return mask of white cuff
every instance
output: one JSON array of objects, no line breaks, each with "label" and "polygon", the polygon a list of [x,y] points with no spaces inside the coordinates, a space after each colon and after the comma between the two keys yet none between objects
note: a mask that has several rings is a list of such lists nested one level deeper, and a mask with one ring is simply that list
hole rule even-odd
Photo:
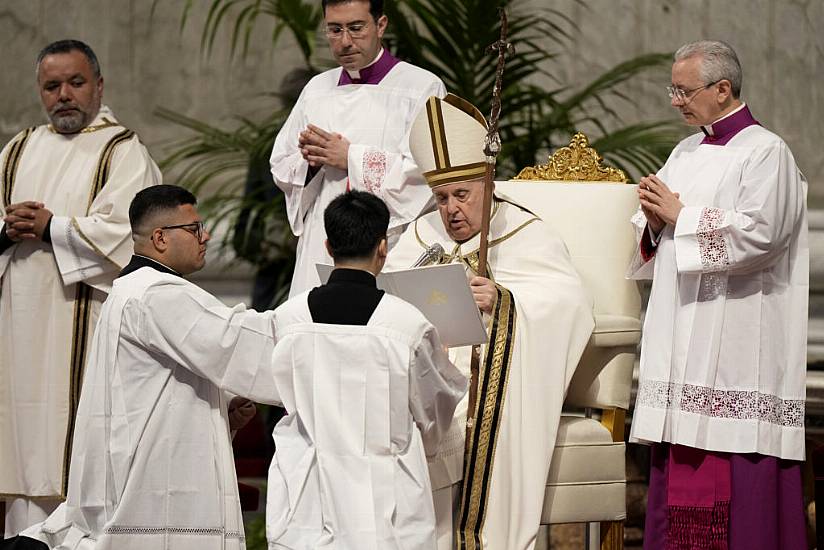
[{"label": "white cuff", "polygon": [[101,275],[109,271],[105,263],[105,259],[100,256],[75,228],[72,222],[72,218],[60,216],[53,216],[51,220],[50,232],[54,256],[64,285],[69,285]]}]

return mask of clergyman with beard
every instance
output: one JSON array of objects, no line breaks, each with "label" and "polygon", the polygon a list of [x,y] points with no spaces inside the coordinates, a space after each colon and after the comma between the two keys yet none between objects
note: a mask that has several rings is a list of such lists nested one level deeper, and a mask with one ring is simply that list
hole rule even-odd
[{"label": "clergyman with beard", "polygon": [[20,131],[0,153],[0,204],[4,216],[0,225],[0,444],[0,498],[6,498],[5,535],[9,538],[28,526],[43,520],[65,496],[74,420],[80,393],[84,360],[97,315],[115,276],[128,262],[133,252],[127,208],[137,191],[161,182],[161,173],[134,132],[121,125],[109,108],[101,104],[104,86],[97,57],[88,45],[76,40],[62,40],[46,46],[36,58],[37,86],[49,123]]}]

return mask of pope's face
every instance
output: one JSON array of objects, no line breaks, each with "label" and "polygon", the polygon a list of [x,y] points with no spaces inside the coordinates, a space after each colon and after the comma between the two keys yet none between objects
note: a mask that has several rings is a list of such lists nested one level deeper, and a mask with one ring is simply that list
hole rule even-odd
[{"label": "pope's face", "polygon": [[[353,0],[345,2],[327,5],[325,13],[325,22],[331,51],[335,59],[344,69],[353,70],[359,70],[363,68],[374,60],[381,48],[381,40],[386,29],[387,19],[385,15],[381,16],[377,21],[371,15],[369,9],[370,4],[368,0]],[[352,37],[350,33],[355,28],[356,37]],[[334,34],[335,29],[340,32]]]},{"label": "pope's face", "polygon": [[445,228],[449,236],[457,242],[464,242],[475,236],[481,229],[483,206],[483,181],[479,179],[467,182],[461,182],[439,186],[433,190],[434,197]]},{"label": "pope's face", "polygon": [[71,134],[79,132],[93,121],[99,111],[103,89],[103,79],[95,77],[92,67],[85,55],[77,49],[69,52],[47,55],[41,61],[38,67],[38,84],[41,101],[53,127],[58,133]]},{"label": "pope's face", "polygon": [[717,83],[707,86],[708,82],[702,80],[700,73],[702,57],[699,55],[676,61],[672,67],[672,86],[688,92],[686,99],[682,100],[675,97],[671,98],[671,105],[678,110],[687,124],[695,126],[711,124],[718,119],[723,111],[722,101],[720,101]]}]

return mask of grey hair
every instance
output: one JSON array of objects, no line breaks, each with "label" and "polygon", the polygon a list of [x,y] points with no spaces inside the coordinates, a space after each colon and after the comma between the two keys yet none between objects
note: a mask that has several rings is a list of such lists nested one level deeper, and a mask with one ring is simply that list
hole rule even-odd
[{"label": "grey hair", "polygon": [[688,43],[680,47],[674,54],[674,62],[701,55],[702,60],[700,72],[702,80],[707,84],[725,79],[730,81],[733,97],[737,99],[740,95],[742,84],[742,69],[736,53],[730,45],[721,41],[704,40]]}]

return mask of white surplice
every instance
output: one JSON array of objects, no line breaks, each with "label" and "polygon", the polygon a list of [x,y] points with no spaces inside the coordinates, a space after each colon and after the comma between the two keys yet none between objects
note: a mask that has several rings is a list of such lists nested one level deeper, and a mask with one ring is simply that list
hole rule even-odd
[{"label": "white surplice", "polygon": [[129,203],[139,190],[161,182],[161,173],[138,138],[118,123],[105,105],[85,132],[72,135],[57,134],[44,125],[18,135],[0,152],[3,174],[0,207],[26,200],[42,201],[54,214],[50,225],[51,244],[28,240],[15,245],[0,255],[0,350],[0,497],[64,497],[72,429],[82,378],[83,361],[97,314],[114,277],[133,254],[128,217]]},{"label": "white surplice", "polygon": [[240,550],[246,547],[227,414],[227,401],[233,393],[259,402],[279,404],[270,362],[274,343],[271,327],[271,313],[258,313],[239,305],[231,309],[200,288],[178,276],[143,267],[116,280],[102,311],[91,349],[77,419],[67,499],[45,522],[22,533],[50,545],[82,550]]},{"label": "white surplice", "polygon": [[366,326],[313,324],[305,293],[292,299],[275,311],[275,331],[278,340],[273,357],[276,382],[288,414],[274,429],[277,450],[270,469],[267,500],[267,537],[272,550],[313,550],[323,548],[339,550],[431,550],[435,544],[435,519],[425,454],[433,454],[451,422],[453,412],[466,391],[467,380],[449,361],[433,326],[413,306],[389,294],[383,296]]},{"label": "white surplice", "polygon": [[[276,138],[270,160],[272,173],[277,186],[284,192],[289,220],[293,233],[299,238],[295,271],[289,296],[294,296],[319,284],[315,264],[332,264],[323,244],[326,237],[323,221],[323,212],[332,199],[349,188],[373,193],[385,201],[390,212],[389,234],[391,244],[406,225],[432,205],[431,193],[409,152],[408,134],[415,117],[430,96],[445,96],[444,84],[430,72],[404,62],[398,62],[378,84],[359,84],[337,85],[343,68],[338,67],[316,76],[306,85],[286,122]],[[330,132],[340,133],[351,143],[348,155],[348,172],[332,167],[323,167],[307,182],[308,165],[298,148],[298,136],[310,123]]]},{"label": "white surplice", "polygon": [[[809,255],[806,214],[806,182],[784,141],[759,125],[752,125],[740,131],[724,146],[701,144],[704,134],[696,134],[679,143],[658,175],[685,203],[675,226],[666,226],[652,260],[645,261],[639,252],[630,268],[630,277],[654,279],[643,330],[638,396],[632,421],[631,441],[669,442],[707,450],[768,455],[803,461]],[[640,239],[646,221],[640,210],[633,219]]]},{"label": "white surplice", "polygon": [[[499,328],[489,335],[495,346],[491,371],[487,376],[493,384],[500,373],[501,399],[482,402],[479,388],[479,405],[490,413],[491,434],[487,442],[483,435],[471,446],[475,454],[471,494],[477,497],[472,504],[465,484],[463,495],[453,500],[453,485],[460,483],[464,475],[464,446],[468,400],[461,401],[440,452],[429,463],[439,524],[438,549],[454,549],[454,530],[482,538],[483,548],[515,550],[533,549],[542,511],[544,491],[566,390],[594,326],[592,303],[575,270],[562,239],[533,214],[497,196],[490,224],[488,265],[490,276],[501,289],[512,294],[509,302],[505,292],[499,294],[498,303],[513,308],[511,323],[501,316]],[[455,243],[446,232],[438,212],[430,213],[410,225],[390,254],[386,270],[409,268],[426,247],[439,242],[450,256],[445,260],[477,266],[478,235],[463,243]],[[469,376],[471,347],[449,350],[454,363]],[[480,370],[486,369],[487,346],[482,346]],[[458,515],[458,507],[463,507],[465,522]],[[504,357],[504,366],[494,362],[497,357]],[[475,425],[483,424],[486,418],[481,414]],[[456,509],[449,510],[456,499]]]}]

